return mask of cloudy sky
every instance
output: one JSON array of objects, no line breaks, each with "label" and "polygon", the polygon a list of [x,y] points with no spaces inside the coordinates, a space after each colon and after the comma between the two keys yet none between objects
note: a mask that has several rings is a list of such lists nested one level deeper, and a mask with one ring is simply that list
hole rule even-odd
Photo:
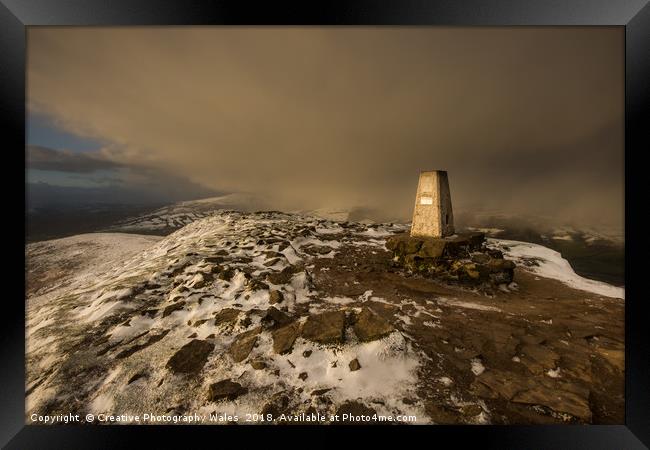
[{"label": "cloudy sky", "polygon": [[86,188],[120,186],[163,193],[170,198],[195,198],[217,192],[247,192],[263,195],[277,208],[368,206],[405,219],[411,214],[419,170],[448,169],[454,208],[545,215],[561,222],[623,226],[624,37],[622,28],[556,28],[327,27],[323,28],[277,27],[28,28],[28,182]]}]

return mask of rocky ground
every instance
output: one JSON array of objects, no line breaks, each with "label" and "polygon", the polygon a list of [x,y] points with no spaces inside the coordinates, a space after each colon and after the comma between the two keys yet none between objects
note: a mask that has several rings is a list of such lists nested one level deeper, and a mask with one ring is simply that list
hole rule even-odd
[{"label": "rocky ground", "polygon": [[410,274],[395,265],[385,240],[408,229],[398,224],[366,225],[271,212],[246,214],[226,211],[194,222],[164,238],[138,237],[119,252],[108,252],[106,242],[97,244],[98,235],[111,243],[123,234],[86,235],[27,246],[27,414],[105,413],[120,414],[263,414],[266,419],[303,413],[414,416],[417,423],[624,423],[624,303],[618,290],[565,275],[557,276],[547,268],[559,264],[546,254],[512,242],[491,240],[489,245],[517,263],[515,282],[491,294]]}]

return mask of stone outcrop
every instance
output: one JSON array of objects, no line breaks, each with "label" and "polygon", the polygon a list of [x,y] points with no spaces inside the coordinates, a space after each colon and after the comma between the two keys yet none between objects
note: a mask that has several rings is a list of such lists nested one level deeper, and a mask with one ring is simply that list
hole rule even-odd
[{"label": "stone outcrop", "polygon": [[207,361],[208,356],[214,350],[214,344],[201,340],[194,339],[178,350],[168,361],[167,366],[173,373],[196,374],[201,370]]},{"label": "stone outcrop", "polygon": [[373,341],[384,337],[394,331],[393,326],[383,318],[368,308],[364,308],[358,316],[354,325],[354,332],[361,341]]},{"label": "stone outcrop", "polygon": [[243,333],[242,333],[236,337],[230,347],[229,351],[232,357],[235,362],[240,362],[246,359],[256,344],[258,334],[261,332],[261,326],[254,329]]},{"label": "stone outcrop", "polygon": [[276,354],[283,354],[290,353],[293,347],[294,342],[300,333],[300,325],[298,322],[294,322],[272,332],[273,344],[273,349]]},{"label": "stone outcrop", "polygon": [[343,342],[344,337],[345,321],[345,311],[331,311],[318,314],[311,315],[305,323],[302,332],[302,336],[306,339],[322,344],[333,344]]},{"label": "stone outcrop", "polygon": [[474,233],[458,234],[442,238],[426,237],[414,237],[406,233],[396,235],[388,239],[386,245],[387,249],[393,252],[395,265],[405,268],[410,272],[443,280],[443,281],[474,285],[493,285],[508,284],[513,281],[515,264],[511,261],[503,259],[501,252],[486,248],[485,233]]},{"label": "stone outcrop", "polygon": [[234,400],[238,397],[247,393],[247,389],[239,384],[230,380],[223,380],[210,385],[208,395],[208,400],[214,402],[222,400]]}]

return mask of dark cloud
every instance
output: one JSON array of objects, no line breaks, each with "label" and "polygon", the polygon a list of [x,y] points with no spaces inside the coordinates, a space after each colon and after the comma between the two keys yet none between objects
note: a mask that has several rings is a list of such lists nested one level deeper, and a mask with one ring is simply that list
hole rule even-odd
[{"label": "dark cloud", "polygon": [[258,192],[273,197],[277,208],[299,206],[308,208],[361,206],[381,210],[391,217],[409,218],[420,169],[448,169],[455,208],[491,208],[513,213],[550,215],[557,222],[607,223],[623,226],[624,29],[617,27],[460,28],[422,27],[233,28],[229,27],[87,28],[30,28],[28,32],[28,105],[31,111],[46,114],[75,134],[113,143],[105,158],[125,165],[156,168],[217,190]]},{"label": "dark cloud", "polygon": [[38,146],[28,145],[26,148],[26,156],[27,168],[31,169],[64,172],[79,173],[89,173],[101,170],[108,170],[122,167],[124,165],[107,159],[97,152],[89,153],[80,153],[63,150],[59,150]]},{"label": "dark cloud", "polygon": [[223,193],[194,182],[183,176],[166,169],[131,164],[128,166],[112,161],[100,152],[77,153],[36,146],[27,146],[27,169],[45,171],[51,173],[62,173],[66,176],[55,178],[59,182],[67,180],[78,182],[81,186],[58,185],[54,183],[31,181],[32,177],[28,171],[28,198],[31,206],[42,206],[47,204],[102,203],[143,204],[172,202],[202,198]]}]

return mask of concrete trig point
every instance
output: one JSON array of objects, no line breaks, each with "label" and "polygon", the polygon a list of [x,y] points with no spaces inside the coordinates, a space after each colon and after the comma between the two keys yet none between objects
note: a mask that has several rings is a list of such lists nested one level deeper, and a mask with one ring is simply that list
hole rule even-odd
[{"label": "concrete trig point", "polygon": [[410,235],[416,237],[434,237],[439,238],[452,235],[454,234],[453,216],[450,191],[448,180],[448,176],[446,171],[422,171],[420,173],[411,230]]}]

